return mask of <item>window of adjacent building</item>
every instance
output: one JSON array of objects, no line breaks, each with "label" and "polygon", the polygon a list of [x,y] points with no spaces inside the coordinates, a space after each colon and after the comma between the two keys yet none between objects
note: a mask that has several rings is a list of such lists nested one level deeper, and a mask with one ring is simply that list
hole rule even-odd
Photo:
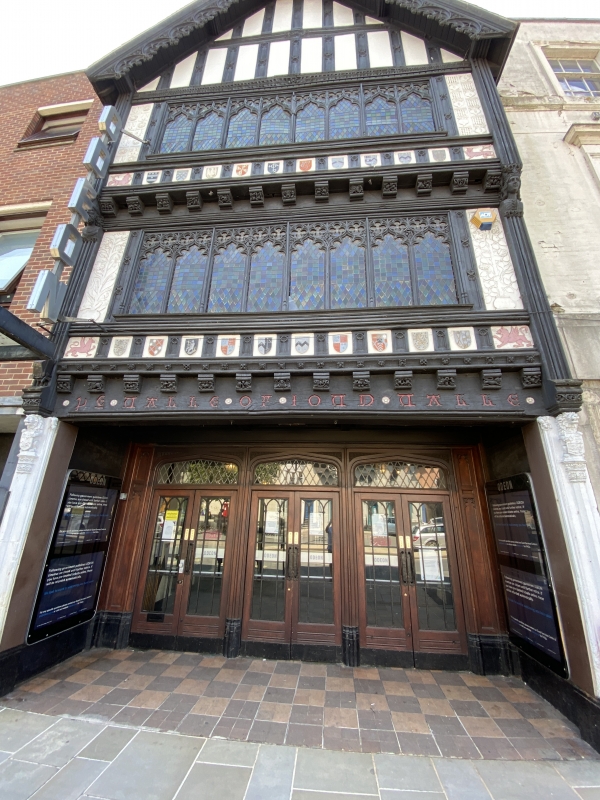
[{"label": "window of adjacent building", "polygon": [[443,216],[382,219],[358,219],[330,222],[312,222],[176,233],[150,234],[145,237],[129,303],[129,314],[274,312],[365,308],[370,304],[380,307],[452,305],[458,302],[447,220]]},{"label": "window of adjacent building", "polygon": [[566,96],[571,97],[600,97],[600,65],[596,59],[584,58],[549,58],[548,60]]},{"label": "window of adjacent building", "polygon": [[37,146],[41,145],[67,143],[76,139],[84,123],[92,102],[91,100],[43,107],[39,108],[23,137],[18,143],[18,147]]},{"label": "window of adjacent building", "polygon": [[12,298],[12,292],[22,272],[30,257],[40,232],[39,229],[8,232],[0,232],[0,304],[7,304]]}]

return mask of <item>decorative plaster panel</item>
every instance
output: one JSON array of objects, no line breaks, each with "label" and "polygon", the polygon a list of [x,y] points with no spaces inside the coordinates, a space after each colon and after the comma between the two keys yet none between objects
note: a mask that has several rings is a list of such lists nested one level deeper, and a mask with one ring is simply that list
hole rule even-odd
[{"label": "decorative plaster panel", "polygon": [[489,133],[488,126],[472,76],[468,72],[454,75],[446,75],[446,80],[459,135],[463,136]]},{"label": "decorative plaster panel", "polygon": [[[132,106],[125,125],[125,130],[144,140],[148,124],[154,107],[154,103]],[[116,154],[113,163],[117,164],[137,161],[143,143],[124,134],[122,134]]]},{"label": "decorative plaster panel", "polygon": [[468,227],[472,242],[486,308],[488,310],[502,310],[523,309],[523,304],[510,254],[506,240],[501,219],[497,218],[490,231],[484,231],[469,223],[476,211],[476,209],[467,210]]},{"label": "decorative plaster panel", "polygon": [[129,231],[121,231],[119,232],[106,232],[103,237],[95,261],[78,313],[78,319],[92,319],[97,322],[104,321],[123,256],[129,237]]}]

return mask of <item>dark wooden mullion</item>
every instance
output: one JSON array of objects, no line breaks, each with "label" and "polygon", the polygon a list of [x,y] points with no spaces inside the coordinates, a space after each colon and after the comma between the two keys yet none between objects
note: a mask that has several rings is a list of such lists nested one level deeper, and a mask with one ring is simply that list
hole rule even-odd
[{"label": "dark wooden mullion", "polygon": [[412,306],[415,307],[421,305],[420,300],[419,289],[416,271],[416,264],[414,252],[414,244],[410,243],[407,247],[409,259],[409,269],[411,281],[412,301],[413,299]]},{"label": "dark wooden mullion", "polygon": [[323,5],[323,28],[334,28],[333,11],[333,0],[323,0],[322,7]]},{"label": "dark wooden mullion", "polygon": [[257,147],[259,146],[260,132],[262,122],[263,110],[263,100],[264,99],[260,98],[258,107],[257,116],[257,123],[255,135],[255,146]]},{"label": "dark wooden mullion", "polygon": [[325,269],[324,282],[325,298],[324,309],[331,309],[331,285],[330,281],[331,271],[331,255],[332,245],[324,245],[325,255],[324,263]]},{"label": "dark wooden mullion", "polygon": [[[357,64],[357,69],[369,69],[370,67],[369,53],[367,35],[366,31],[355,33],[355,40]],[[364,53],[364,55],[360,53]]]},{"label": "dark wooden mullion", "polygon": [[359,83],[358,90],[359,122],[360,122],[360,137],[363,138],[367,136],[366,130],[367,130],[366,124],[365,97],[364,99],[363,85]]},{"label": "dark wooden mullion", "polygon": [[326,142],[330,140],[329,131],[329,121],[330,99],[330,95],[329,91],[325,91],[325,136],[324,141]]},{"label": "dark wooden mullion", "polygon": [[367,306],[370,308],[375,306],[375,288],[374,269],[372,253],[370,230],[370,218],[367,216],[365,223],[365,263],[366,275],[367,297]]},{"label": "dark wooden mullion", "polygon": [[[447,121],[445,118],[444,111],[441,106],[442,102],[438,95],[437,88],[434,84],[445,85],[445,83],[442,76],[439,76],[433,80],[429,79],[429,93],[434,122],[435,131],[447,131],[448,127]],[[440,82],[439,78],[443,79]]]},{"label": "dark wooden mullion", "polygon": [[193,141],[195,136],[196,128],[201,118],[199,108],[197,108],[196,112],[193,118],[190,133],[188,140],[188,145],[187,152],[193,152]]},{"label": "dark wooden mullion", "polygon": [[165,293],[161,309],[162,309],[159,313],[163,314],[167,314],[168,305],[170,298],[171,289],[178,257],[173,253],[170,257],[171,263],[168,276],[166,282],[166,287],[168,287]]},{"label": "dark wooden mullion", "polygon": [[290,42],[290,51],[288,69],[288,74],[300,74],[301,66],[301,38],[297,36],[292,36]]},{"label": "dark wooden mullion", "polygon": [[204,47],[199,50],[192,75],[190,86],[200,86],[205,66],[208,51],[208,47]]},{"label": "dark wooden mullion", "polygon": [[[121,272],[115,282],[115,287],[113,291],[113,299],[109,310],[111,319],[117,309],[117,313],[125,313],[125,309],[129,310],[136,278],[139,269],[141,252],[144,236],[144,231],[131,232],[129,240],[122,263]],[[122,291],[117,296],[116,291],[118,287],[122,287]],[[137,236],[133,235],[137,232]]]},{"label": "dark wooden mullion", "polygon": [[389,31],[392,49],[393,61],[394,67],[406,67],[400,34],[397,30],[394,29]]},{"label": "dark wooden mullion", "polygon": [[262,33],[267,34],[272,32],[272,28],[274,17],[275,3],[269,3],[265,9],[265,13],[263,23]]},{"label": "dark wooden mullion", "polygon": [[231,117],[231,108],[232,102],[231,98],[228,98],[226,108],[224,114],[224,121],[222,131],[221,139],[220,143],[221,149],[225,149],[226,145],[228,130],[229,125]]},{"label": "dark wooden mullion", "polygon": [[[464,214],[464,212],[456,212],[447,214],[449,235],[448,238],[448,244],[455,282],[457,298],[459,304],[468,304],[477,303],[478,298],[472,297],[468,290],[469,281],[465,280],[466,274],[465,259],[463,256],[463,250],[469,251],[469,238],[465,231],[462,230],[461,220],[456,218]],[[467,243],[467,247],[463,248],[462,244],[458,244],[464,239]]]},{"label": "dark wooden mullion", "polygon": [[291,288],[291,260],[292,250],[290,238],[290,223],[288,222],[286,226],[286,237],[284,265],[284,271],[282,285],[282,302],[281,307],[282,311],[288,311],[289,299]]},{"label": "dark wooden mullion", "polygon": [[268,64],[270,52],[270,43],[261,43],[258,50],[255,74],[255,78],[263,78],[267,76]]},{"label": "dark wooden mullion", "polygon": [[303,22],[303,0],[293,0],[292,22],[291,25],[292,31],[302,30]]},{"label": "dark wooden mullion", "polygon": [[208,249],[207,265],[204,284],[202,288],[202,293],[199,313],[207,313],[211,285],[215,254],[215,247],[216,225],[212,230],[210,245]]},{"label": "dark wooden mullion", "polygon": [[242,289],[242,300],[241,305],[242,313],[246,312],[248,299],[251,267],[252,256],[253,254],[251,251],[246,254],[246,261],[244,277],[244,281]]},{"label": "dark wooden mullion", "polygon": [[296,119],[298,111],[297,106],[297,98],[295,93],[292,94],[291,102],[290,137],[291,137],[290,142],[295,144],[296,126]]},{"label": "dark wooden mullion", "polygon": [[142,144],[140,151],[140,155],[145,159],[158,153],[166,130],[167,120],[169,109],[169,103],[159,103],[154,106],[149,122],[148,128],[151,132],[149,136],[150,144],[148,145]]},{"label": "dark wooden mullion", "polygon": [[228,47],[226,60],[221,84],[233,82],[239,49],[239,46]]}]

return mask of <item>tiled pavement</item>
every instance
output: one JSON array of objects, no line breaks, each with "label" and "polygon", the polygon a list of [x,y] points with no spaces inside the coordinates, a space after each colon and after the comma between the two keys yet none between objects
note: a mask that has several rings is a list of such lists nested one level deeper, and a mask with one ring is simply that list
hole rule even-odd
[{"label": "tiled pavement", "polygon": [[[189,737],[202,737],[363,753],[382,753],[475,760],[546,761],[597,760],[600,756],[579,737],[577,729],[517,678],[484,677],[471,674],[398,669],[350,668],[335,665],[225,658],[191,653],[123,650],[93,650],[79,655],[23,685],[0,702],[5,715],[15,709],[98,724],[107,723],[133,730],[172,732]],[[48,717],[36,717],[42,725]]]}]

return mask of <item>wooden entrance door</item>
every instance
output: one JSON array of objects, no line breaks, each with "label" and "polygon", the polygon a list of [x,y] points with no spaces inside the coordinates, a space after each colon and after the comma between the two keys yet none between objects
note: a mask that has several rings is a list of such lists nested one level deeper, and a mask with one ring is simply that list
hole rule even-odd
[{"label": "wooden entrance door", "polygon": [[301,491],[280,490],[275,486],[272,490],[254,491],[252,498],[245,603],[242,634],[243,640],[275,643],[285,645],[336,645],[341,643],[339,588],[339,493],[311,488]]},{"label": "wooden entrance door", "polygon": [[237,514],[236,492],[222,486],[195,491],[179,489],[155,491],[145,556],[146,572],[140,583],[133,626],[133,631],[159,633],[165,635],[203,636],[213,638],[223,635],[225,607],[223,601],[228,579],[229,550],[228,543]]},{"label": "wooden entrance door", "polygon": [[389,492],[363,492],[356,495],[356,515],[358,522],[361,553],[363,596],[361,620],[361,644],[367,648],[380,648],[407,651],[407,665],[414,661],[414,652],[464,653],[466,644],[460,594],[457,590],[457,570],[448,497],[427,492],[426,495]]}]

